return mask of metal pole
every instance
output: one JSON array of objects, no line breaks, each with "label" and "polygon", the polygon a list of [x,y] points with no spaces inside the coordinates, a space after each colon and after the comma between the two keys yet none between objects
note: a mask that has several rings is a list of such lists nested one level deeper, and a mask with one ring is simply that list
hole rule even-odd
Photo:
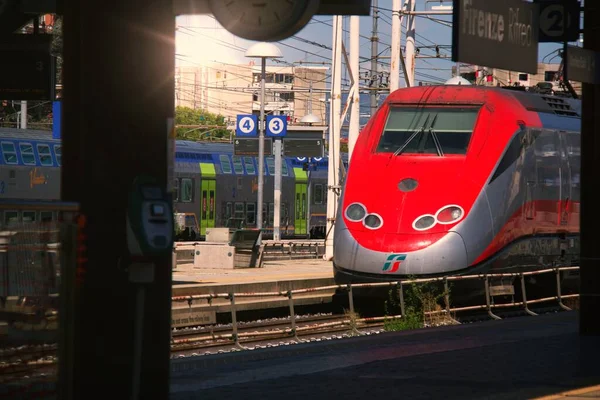
[{"label": "metal pole", "polygon": [[389,87],[390,94],[391,93],[399,88],[400,59],[401,35],[401,31],[402,17],[400,13],[402,0],[392,0],[392,22],[391,45],[391,61]]},{"label": "metal pole", "polygon": [[359,45],[360,25],[358,16],[350,16],[350,54],[349,67],[354,81],[355,91],[354,89],[350,114],[349,131],[348,154],[350,160],[354,146],[358,137],[360,128],[360,102],[359,81],[359,54],[360,50]]},{"label": "metal pole", "polygon": [[266,66],[266,58],[261,56],[261,79],[260,110],[259,133],[258,164],[258,176],[257,205],[257,228],[259,231],[259,235],[257,245],[261,245],[263,220],[263,201],[264,179],[264,159],[265,117],[265,88]]},{"label": "metal pole", "polygon": [[324,259],[331,261],[333,258],[333,247],[334,225],[336,213],[336,206],[338,202],[338,196],[340,173],[340,123],[341,95],[341,72],[342,68],[341,64],[342,52],[342,16],[334,16],[333,23],[332,79],[329,136],[328,183],[327,212],[327,227],[325,245],[325,252]]},{"label": "metal pole", "polygon": [[21,101],[20,118],[20,128],[23,129],[27,129],[27,118],[28,114],[27,109],[27,101]]},{"label": "metal pole", "polygon": [[275,138],[274,143],[274,161],[275,165],[274,188],[274,219],[273,238],[276,242],[280,240],[280,230],[281,208],[281,185],[282,177],[281,173],[282,165],[282,138]]},{"label": "metal pole", "polygon": [[[377,79],[377,75],[378,65],[377,67],[378,39],[377,35],[378,33],[378,0],[372,0],[373,16],[373,24],[371,42],[371,83],[376,87],[379,85],[374,81]],[[377,91],[375,90],[370,92],[370,111],[372,117],[377,109]]]},{"label": "metal pole", "polygon": [[[408,80],[411,87],[415,86],[414,85],[415,59],[415,40],[416,18],[414,14],[409,14],[407,21],[407,27],[406,50],[406,67],[408,76]],[[410,5],[408,7],[408,13],[415,12],[416,0],[408,0]]]}]

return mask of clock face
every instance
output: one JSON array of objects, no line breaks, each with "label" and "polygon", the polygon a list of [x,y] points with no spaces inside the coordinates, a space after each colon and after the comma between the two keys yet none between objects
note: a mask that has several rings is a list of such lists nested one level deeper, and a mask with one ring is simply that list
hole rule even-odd
[{"label": "clock face", "polygon": [[320,0],[209,0],[211,11],[217,21],[230,32],[244,39],[262,41],[278,41],[293,35],[305,26],[317,10]]}]

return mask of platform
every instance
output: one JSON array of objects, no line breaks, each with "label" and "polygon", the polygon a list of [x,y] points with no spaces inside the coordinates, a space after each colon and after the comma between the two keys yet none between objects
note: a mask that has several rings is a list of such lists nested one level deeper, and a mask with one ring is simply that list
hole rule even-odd
[{"label": "platform", "polygon": [[472,324],[389,333],[371,336],[325,341],[172,360],[171,400],[236,398],[242,393],[245,400],[296,399],[451,399],[534,399],[578,389],[581,397],[587,389],[586,399],[593,398],[594,386],[600,384],[600,369],[597,361],[600,357],[600,337],[579,337],[577,311],[528,317],[522,317]]},{"label": "platform", "polygon": [[[208,294],[285,292],[291,290],[321,287],[334,285],[332,263],[317,259],[305,259],[303,260],[291,260],[269,261],[264,263],[262,268],[247,268],[222,270],[193,268],[193,264],[180,264],[173,274],[173,286],[172,293],[173,297]],[[213,299],[210,304],[206,301],[195,301],[190,305],[185,302],[172,302],[172,323],[174,327],[189,325],[191,320],[199,324],[216,322],[216,313],[230,313],[231,309],[230,302],[225,299]],[[236,300],[236,310],[241,311],[287,307],[288,299],[284,297],[269,297],[257,295]],[[296,306],[327,303],[331,301],[334,289],[323,291],[302,294],[295,297],[294,302]]]}]

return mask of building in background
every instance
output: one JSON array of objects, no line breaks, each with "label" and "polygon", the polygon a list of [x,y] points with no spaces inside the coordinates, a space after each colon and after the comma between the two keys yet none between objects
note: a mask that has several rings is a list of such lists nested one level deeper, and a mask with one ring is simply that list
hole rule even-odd
[{"label": "building in background", "polygon": [[[522,86],[528,88],[532,88],[543,82],[552,83],[552,89],[556,92],[563,92],[563,88],[560,87],[561,64],[555,63],[538,63],[538,72],[535,74],[531,74],[494,68],[485,68],[472,65],[460,65],[460,76],[466,79],[473,84],[489,86]],[[577,94],[581,96],[581,91],[582,87],[580,82],[570,81]],[[456,67],[452,67],[453,76],[456,76]]]},{"label": "building in background", "polygon": [[[233,123],[237,114],[260,114],[260,65],[251,62],[243,65],[216,63],[199,66],[176,66],[176,105],[205,110],[224,116]],[[290,123],[295,123],[311,111],[324,121],[328,121],[325,114],[326,84],[329,68],[305,66],[297,67],[276,65],[266,67],[265,92],[265,113],[289,116]]]}]

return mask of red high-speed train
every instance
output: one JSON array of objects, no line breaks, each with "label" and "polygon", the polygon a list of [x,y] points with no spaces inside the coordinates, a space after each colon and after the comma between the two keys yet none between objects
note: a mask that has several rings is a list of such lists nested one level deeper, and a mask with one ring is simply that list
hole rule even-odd
[{"label": "red high-speed train", "polygon": [[336,283],[353,283],[391,281],[409,277],[428,277],[491,272],[520,272],[560,265],[577,265],[579,253],[580,174],[580,100],[491,87],[443,85],[400,89],[390,94],[359,135],[349,165],[334,229],[334,274]]}]

